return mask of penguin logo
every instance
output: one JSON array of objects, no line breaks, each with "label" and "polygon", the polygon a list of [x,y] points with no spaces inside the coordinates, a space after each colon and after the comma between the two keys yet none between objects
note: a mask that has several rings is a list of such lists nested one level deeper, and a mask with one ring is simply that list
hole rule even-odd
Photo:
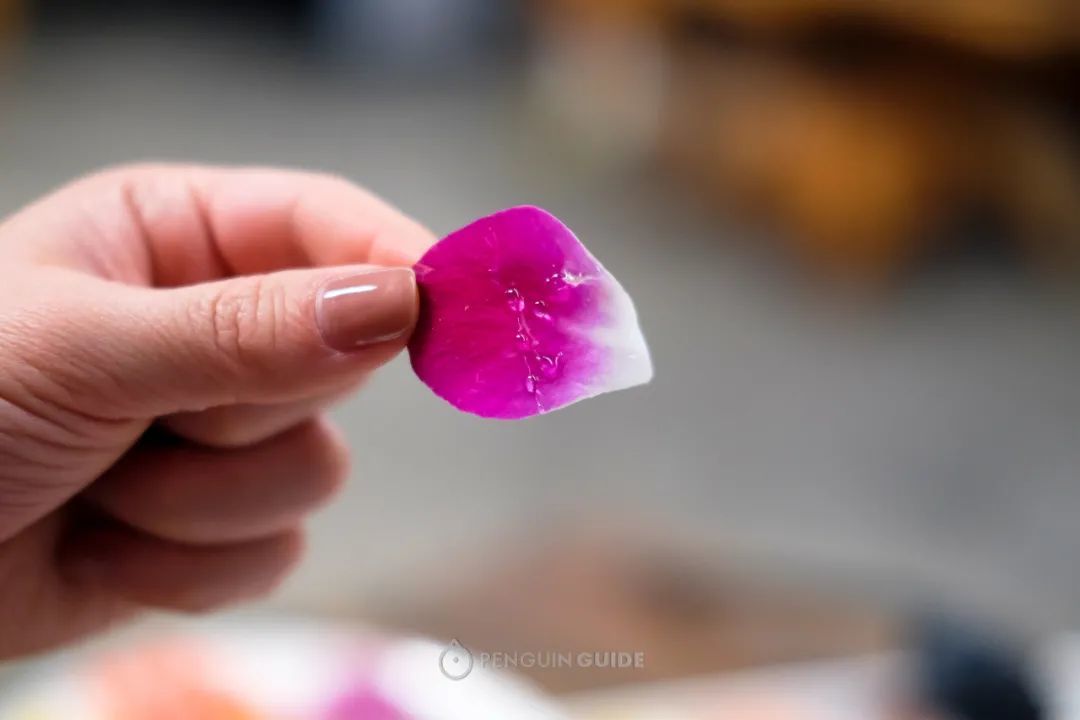
[{"label": "penguin logo", "polygon": [[439,656],[439,667],[442,674],[450,680],[455,681],[463,680],[472,672],[474,664],[473,657],[469,650],[454,638]]}]

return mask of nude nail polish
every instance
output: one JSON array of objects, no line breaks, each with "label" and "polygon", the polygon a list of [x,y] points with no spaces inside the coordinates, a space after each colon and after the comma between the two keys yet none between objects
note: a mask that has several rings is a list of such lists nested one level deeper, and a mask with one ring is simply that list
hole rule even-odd
[{"label": "nude nail polish", "polygon": [[418,307],[418,298],[415,276],[411,268],[379,268],[366,272],[333,279],[321,289],[316,304],[316,320],[325,344],[336,351],[347,352],[402,337],[408,333],[415,323]]}]

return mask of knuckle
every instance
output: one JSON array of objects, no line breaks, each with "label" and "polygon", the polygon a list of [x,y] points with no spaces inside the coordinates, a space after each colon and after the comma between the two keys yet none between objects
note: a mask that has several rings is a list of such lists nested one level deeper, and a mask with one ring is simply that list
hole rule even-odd
[{"label": "knuckle", "polygon": [[281,326],[285,315],[285,298],[281,287],[256,277],[234,286],[228,286],[210,297],[204,310],[209,326],[209,334],[215,352],[229,359],[244,369],[258,369],[281,346],[282,336]]}]

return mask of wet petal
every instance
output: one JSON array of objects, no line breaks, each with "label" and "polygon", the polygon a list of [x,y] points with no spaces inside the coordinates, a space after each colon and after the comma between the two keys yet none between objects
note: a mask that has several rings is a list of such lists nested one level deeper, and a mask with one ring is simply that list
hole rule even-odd
[{"label": "wet petal", "polygon": [[515,419],[552,411],[595,395],[648,382],[653,374],[650,357],[630,296],[563,223],[541,208],[526,206],[505,210],[478,220],[436,243],[415,266],[421,297],[421,315],[409,347],[413,370],[434,392],[460,410],[485,417]]}]

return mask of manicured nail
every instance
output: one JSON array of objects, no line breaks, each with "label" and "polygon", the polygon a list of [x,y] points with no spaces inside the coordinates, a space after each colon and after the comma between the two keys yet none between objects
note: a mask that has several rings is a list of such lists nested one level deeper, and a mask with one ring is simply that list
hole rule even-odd
[{"label": "manicured nail", "polygon": [[316,320],[325,344],[338,351],[347,352],[369,345],[401,337],[413,326],[417,314],[418,300],[415,276],[410,268],[382,268],[331,280],[320,292],[316,305]]}]

